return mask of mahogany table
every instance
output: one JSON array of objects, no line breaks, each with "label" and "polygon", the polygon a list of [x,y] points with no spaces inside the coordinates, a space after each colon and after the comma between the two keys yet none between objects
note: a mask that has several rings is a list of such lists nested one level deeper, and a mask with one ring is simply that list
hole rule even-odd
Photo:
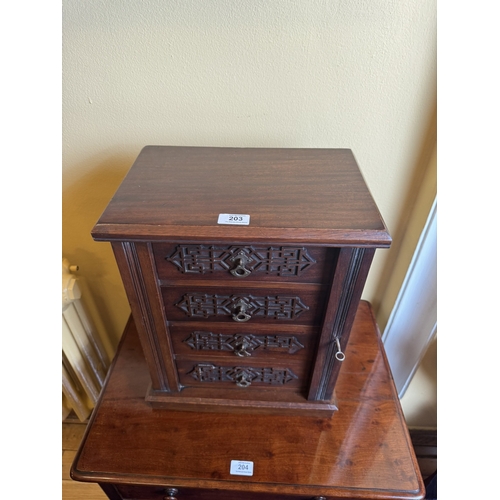
[{"label": "mahogany table", "polygon": [[[361,300],[336,388],[338,411],[330,418],[278,415],[254,415],[161,410],[153,408],[144,400],[150,380],[133,321],[128,323],[99,402],[95,409],[72,467],[71,475],[74,480],[99,483],[110,499],[165,499],[240,500],[297,499],[424,499],[425,490],[370,304]],[[230,474],[232,460],[253,462],[253,476]]]}]

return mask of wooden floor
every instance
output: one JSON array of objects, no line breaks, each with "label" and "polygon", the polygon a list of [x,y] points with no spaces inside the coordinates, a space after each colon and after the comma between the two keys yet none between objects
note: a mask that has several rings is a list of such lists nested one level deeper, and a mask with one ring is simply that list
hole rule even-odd
[{"label": "wooden floor", "polygon": [[86,428],[86,424],[80,423],[71,423],[63,422],[62,428],[62,500],[108,500],[108,498],[103,492],[97,484],[90,484],[72,481],[69,474],[72,463]]},{"label": "wooden floor", "polygon": [[[78,482],[71,480],[69,473],[71,465],[86,428],[86,424],[76,421],[63,421],[62,428],[62,500],[108,500],[108,498],[102,491],[98,485]],[[437,443],[435,431],[427,431],[411,430],[410,433],[422,474],[424,480],[436,470],[437,466]]]}]

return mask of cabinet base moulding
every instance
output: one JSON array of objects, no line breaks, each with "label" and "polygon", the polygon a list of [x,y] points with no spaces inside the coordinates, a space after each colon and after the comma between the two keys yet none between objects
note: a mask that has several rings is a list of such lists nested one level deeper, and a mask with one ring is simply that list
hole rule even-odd
[{"label": "cabinet base moulding", "polygon": [[[322,418],[329,418],[338,410],[335,393],[330,401],[307,401],[303,396],[287,394],[285,399],[284,395],[269,394],[267,399],[265,391],[259,390],[260,400],[246,399],[240,394],[234,394],[234,397],[228,397],[228,390],[221,390],[220,396],[215,394],[211,397],[207,397],[205,391],[195,388],[186,388],[179,394],[173,395],[167,394],[163,391],[156,391],[150,386],[145,399],[153,408],[201,412],[215,412],[257,414],[281,414],[305,416],[310,416]],[[240,390],[234,390],[235,393]]]}]

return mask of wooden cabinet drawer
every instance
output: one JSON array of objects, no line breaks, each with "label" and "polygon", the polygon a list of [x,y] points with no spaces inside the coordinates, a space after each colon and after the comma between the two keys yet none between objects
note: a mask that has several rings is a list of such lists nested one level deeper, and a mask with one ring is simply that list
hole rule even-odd
[{"label": "wooden cabinet drawer", "polygon": [[191,358],[177,357],[176,361],[180,382],[183,387],[190,387],[199,386],[219,388],[238,388],[245,391],[249,388],[289,389],[296,390],[304,387],[308,384],[309,364],[307,359],[295,361],[244,359],[219,359],[215,360],[209,358],[205,361],[199,358]]},{"label": "wooden cabinet drawer", "polygon": [[156,243],[152,247],[159,280],[166,280],[233,279],[239,281],[251,280],[264,281],[287,281],[317,283],[329,283],[336,260],[337,249],[324,247],[283,246],[275,245],[208,245]]},{"label": "wooden cabinet drawer", "polygon": [[286,325],[278,328],[274,325],[241,325],[222,323],[213,323],[207,326],[196,323],[180,323],[172,323],[169,328],[175,354],[194,357],[212,358],[259,358],[284,360],[308,357],[315,350],[320,332],[319,328],[305,325],[294,326]]},{"label": "wooden cabinet drawer", "polygon": [[[293,495],[286,495],[263,493],[256,493],[245,491],[239,491],[189,488],[177,487],[174,492],[171,488],[158,486],[114,485],[105,485],[107,489],[113,488],[120,496],[121,500],[164,500],[169,497],[169,493],[174,493],[177,500],[314,500],[320,498],[315,496]],[[329,500],[333,497],[328,497]]]},{"label": "wooden cabinet drawer", "polygon": [[320,324],[323,314],[323,307],[327,297],[327,288],[318,285],[287,287],[275,287],[271,289],[248,287],[227,287],[218,283],[217,286],[196,287],[180,286],[162,287],[162,293],[168,321],[201,320],[205,322],[222,321],[234,322],[240,324],[268,322],[311,324]]}]

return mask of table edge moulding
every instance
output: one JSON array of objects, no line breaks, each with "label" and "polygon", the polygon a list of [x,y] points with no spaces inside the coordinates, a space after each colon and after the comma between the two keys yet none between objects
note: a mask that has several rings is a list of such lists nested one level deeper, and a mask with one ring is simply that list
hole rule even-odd
[{"label": "table edge moulding", "polygon": [[[376,248],[388,248],[392,240],[350,149],[233,148],[145,146],[92,231],[94,240],[111,242],[152,379],[144,398],[156,408],[213,412],[289,413],[328,416],[338,409],[334,391],[355,314]],[[300,353],[284,349],[288,341],[304,347]]]}]

